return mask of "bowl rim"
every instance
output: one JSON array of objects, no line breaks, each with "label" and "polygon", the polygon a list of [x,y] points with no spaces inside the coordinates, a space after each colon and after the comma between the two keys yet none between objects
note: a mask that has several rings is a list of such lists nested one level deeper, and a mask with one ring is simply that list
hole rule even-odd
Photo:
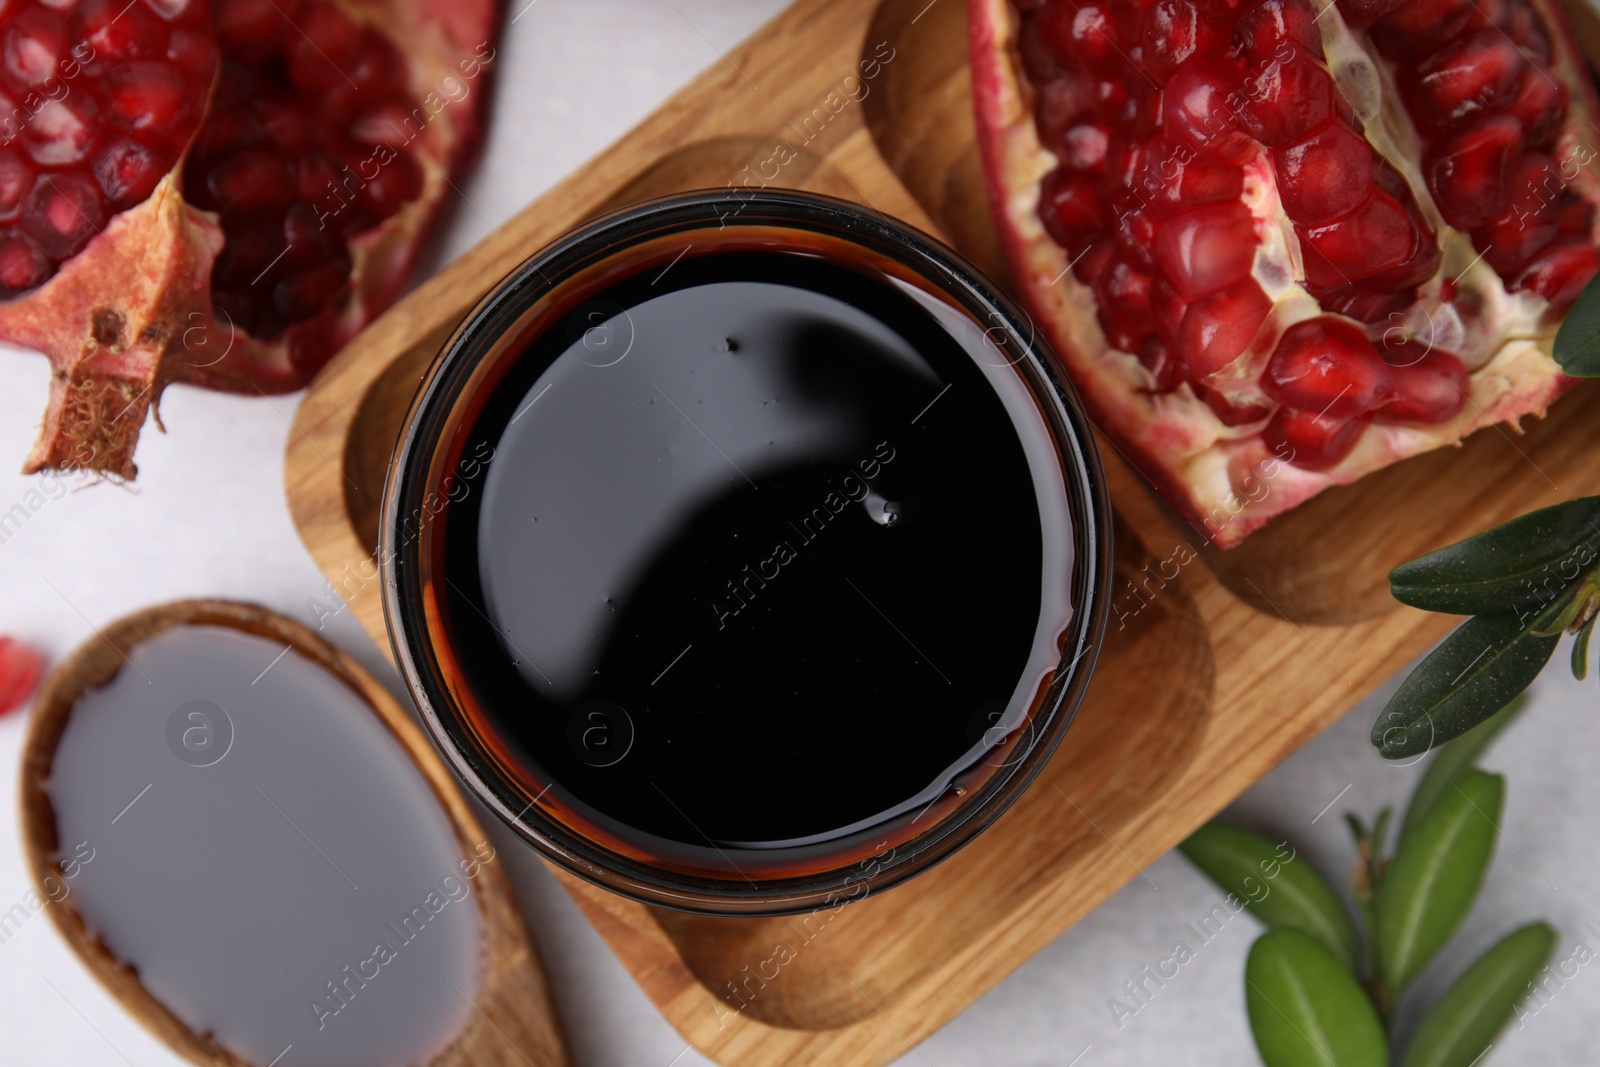
[{"label": "bowl rim", "polygon": [[[385,622],[396,663],[433,744],[473,796],[544,857],[584,880],[642,903],[689,913],[754,916],[790,914],[844,903],[894,886],[951,856],[995,821],[1039,774],[1069,728],[1093,673],[1110,612],[1112,516],[1104,471],[1091,424],[1057,357],[1027,315],[959,254],[920,230],[848,201],[799,191],[766,189],[741,193],[730,189],[672,194],[629,205],[578,226],[519,264],[487,292],[444,342],[418,386],[394,446],[382,496],[378,558]],[[565,278],[645,241],[729,226],[763,226],[813,233],[855,244],[914,272],[977,321],[991,321],[1022,354],[1011,361],[1041,408],[1062,466],[1073,530],[1072,615],[1059,666],[1040,703],[1041,724],[1026,749],[930,830],[861,862],[797,877],[720,880],[641,862],[588,841],[538,812],[536,798],[518,811],[514,805],[526,800],[447,719],[458,710],[438,677],[418,602],[417,561],[425,534],[419,529],[415,551],[399,538],[400,519],[434,488],[428,476],[440,440],[427,432],[451,414],[468,377],[503,336]]]}]

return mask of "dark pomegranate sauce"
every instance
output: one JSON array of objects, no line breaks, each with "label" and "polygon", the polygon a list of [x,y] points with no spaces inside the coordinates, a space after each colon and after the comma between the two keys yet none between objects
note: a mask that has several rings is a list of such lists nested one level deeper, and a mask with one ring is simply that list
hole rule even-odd
[{"label": "dark pomegranate sauce", "polygon": [[1047,428],[1003,357],[978,329],[954,330],[905,292],[840,266],[795,256],[744,254],[685,259],[660,276],[630,278],[580,309],[573,330],[549,332],[531,345],[474,432],[494,449],[482,493],[452,511],[445,566],[452,586],[484,609],[453,612],[463,665],[482,701],[483,725],[576,808],[644,849],[766,849],[817,844],[915,815],[960,785],[1024,716],[1060,657],[1058,642],[1069,620],[1070,522]]}]

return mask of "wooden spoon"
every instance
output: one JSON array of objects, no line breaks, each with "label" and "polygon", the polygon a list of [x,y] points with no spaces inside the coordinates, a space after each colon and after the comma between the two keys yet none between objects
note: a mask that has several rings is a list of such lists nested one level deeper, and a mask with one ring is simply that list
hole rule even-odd
[{"label": "wooden spoon", "polygon": [[[106,685],[125,664],[128,650],[174,627],[199,625],[227,627],[283,643],[339,678],[365,701],[418,766],[453,825],[465,856],[485,833],[429,742],[388,690],[349,657],[300,624],[255,605],[217,600],[188,600],[152,608],[116,622],[85,643],[54,670],[39,693],[25,743],[21,779],[21,801],[25,849],[38,893],[46,899],[46,877],[63,878],[63,868],[50,857],[58,853],[57,822],[46,787],[57,748],[75,703],[85,692]],[[471,881],[482,918],[486,957],[482,983],[465,1026],[429,1067],[562,1067],[568,1062],[547,979],[499,864],[484,863]],[[115,957],[86,927],[82,918],[65,899],[45,909],[77,955],[135,1017],[181,1055],[196,1063],[221,1067],[267,1067],[243,1062],[206,1035],[193,1032],[142,985],[136,971]]]}]

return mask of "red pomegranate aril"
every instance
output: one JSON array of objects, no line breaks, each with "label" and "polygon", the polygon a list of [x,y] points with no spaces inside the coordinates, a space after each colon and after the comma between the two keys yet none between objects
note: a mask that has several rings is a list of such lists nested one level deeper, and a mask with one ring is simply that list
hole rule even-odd
[{"label": "red pomegranate aril", "polygon": [[16,88],[23,89],[41,85],[51,78],[59,75],[61,65],[68,57],[67,27],[64,19],[59,13],[44,7],[30,7],[18,13],[0,37],[0,54],[5,72]]},{"label": "red pomegranate aril", "polygon": [[1244,177],[1242,167],[1191,163],[1178,169],[1177,176],[1160,184],[1151,197],[1150,207],[1167,211],[1175,211],[1211,203],[1237,201],[1243,193]]},{"label": "red pomegranate aril", "polygon": [[1307,280],[1311,285],[1330,288],[1364,279],[1405,262],[1416,250],[1418,234],[1405,210],[1388,194],[1374,188],[1356,209],[1334,222],[1305,229],[1303,233]]},{"label": "red pomegranate aril", "polygon": [[34,171],[23,156],[11,149],[0,148],[0,221],[8,221],[15,218],[25,197],[31,189],[35,179]]},{"label": "red pomegranate aril", "polygon": [[1338,6],[1347,21],[1353,26],[1359,28],[1367,28],[1412,0],[1338,0]]},{"label": "red pomegranate aril", "polygon": [[169,33],[166,57],[198,81],[209,84],[216,70],[220,55],[216,40],[208,33],[194,28],[178,27]]},{"label": "red pomegranate aril", "polygon": [[288,258],[282,228],[275,222],[267,221],[234,231],[229,237],[217,260],[213,276],[218,287],[249,295],[254,287],[264,282],[269,286],[286,273],[282,266],[283,260]]},{"label": "red pomegranate aril", "polygon": [[10,296],[32,289],[43,283],[49,275],[51,264],[37,246],[25,236],[17,234],[0,237],[0,293]]},{"label": "red pomegranate aril", "polygon": [[1177,292],[1164,276],[1157,275],[1154,279],[1151,291],[1151,301],[1155,316],[1156,331],[1166,343],[1174,348],[1180,344],[1180,335],[1183,319],[1189,304]]},{"label": "red pomegranate aril", "polygon": [[1164,272],[1180,294],[1191,299],[1222,289],[1246,276],[1254,263],[1256,240],[1254,220],[1242,203],[1209,205],[1165,221],[1155,236],[1155,255]]},{"label": "red pomegranate aril", "polygon": [[1529,290],[1550,301],[1552,314],[1559,316],[1569,310],[1579,295],[1600,269],[1600,253],[1588,242],[1572,242],[1564,240],[1549,248],[1517,276],[1511,287],[1513,291]]},{"label": "red pomegranate aril", "polygon": [[[1377,422],[1429,425],[1452,419],[1464,409],[1471,388],[1469,374],[1459,359],[1445,352],[1432,350],[1414,361],[1390,364],[1395,387],[1393,396],[1374,416]],[[1406,347],[1418,346],[1416,341]]]},{"label": "red pomegranate aril", "polygon": [[34,162],[43,166],[66,166],[80,162],[88,156],[96,140],[100,117],[92,100],[87,94],[72,94],[63,99],[46,101],[22,130],[22,144]]},{"label": "red pomegranate aril", "polygon": [[213,161],[260,140],[265,134],[262,124],[252,115],[247,112],[233,111],[210,117],[193,144],[192,159]]},{"label": "red pomegranate aril", "polygon": [[[1103,312],[1122,329],[1133,331],[1142,328],[1147,331],[1153,329],[1151,297],[1152,277],[1124,259],[1114,257],[1096,282],[1096,292]],[[1123,351],[1134,351],[1133,347],[1119,346]]]},{"label": "red pomegranate aril", "polygon": [[1465,34],[1422,63],[1404,85],[1413,119],[1429,130],[1444,130],[1472,113],[1503,108],[1513,102],[1520,87],[1527,62],[1515,45],[1496,27]]},{"label": "red pomegranate aril", "polygon": [[1276,402],[1340,422],[1376,409],[1387,401],[1394,388],[1394,375],[1361,328],[1338,318],[1323,316],[1292,325],[1282,336],[1260,382],[1264,392]]},{"label": "red pomegranate aril", "polygon": [[1342,422],[1313,413],[1290,408],[1280,408],[1263,431],[1263,442],[1278,456],[1297,467],[1307,470],[1323,470],[1336,466],[1352,452],[1370,421],[1370,416],[1361,416]]},{"label": "red pomegranate aril", "polygon": [[167,33],[162,21],[141,3],[127,0],[87,0],[76,16],[76,35],[93,47],[95,67],[103,68],[113,63],[164,56],[167,46]]},{"label": "red pomegranate aril", "polygon": [[1505,212],[1509,193],[1510,169],[1522,148],[1522,129],[1517,119],[1504,114],[1483,116],[1466,123],[1457,131],[1435,143],[1428,152],[1426,170],[1429,187],[1445,221],[1456,228],[1470,231],[1489,224]]},{"label": "red pomegranate aril", "polygon": [[92,169],[103,193],[114,209],[121,210],[146,199],[163,176],[171,170],[174,161],[163,152],[132,140],[125,139],[116,142],[97,154]]},{"label": "red pomegranate aril", "polygon": [[211,200],[224,215],[241,221],[269,217],[286,209],[294,196],[293,180],[278,155],[267,149],[250,148],[241,151],[217,164],[207,175],[205,184]]},{"label": "red pomegranate aril", "polygon": [[1119,33],[1109,10],[1114,4],[1090,0],[1074,7],[1063,5],[1048,8],[1040,14],[1039,32],[1063,67],[1080,63],[1090,71],[1103,76],[1120,72],[1125,62],[1125,49],[1119,41]]},{"label": "red pomegranate aril", "polygon": [[8,714],[23,705],[32,694],[42,673],[44,661],[38,652],[10,637],[0,637],[0,715]]},{"label": "red pomegranate aril", "polygon": [[297,88],[310,91],[328,90],[345,81],[344,69],[354,63],[361,45],[361,30],[339,9],[330,3],[312,5],[298,26],[300,32],[289,40],[286,50],[287,67],[290,79]]},{"label": "red pomegranate aril", "polygon": [[1309,0],[1264,0],[1243,12],[1235,26],[1234,40],[1243,55],[1255,63],[1268,62],[1283,42],[1291,40],[1320,58],[1322,51],[1321,31],[1317,23],[1318,14]]},{"label": "red pomegranate aril", "polygon": [[40,176],[23,211],[23,229],[49,258],[59,263],[78,253],[99,231],[106,219],[106,209],[98,187],[91,179],[80,173],[66,172]]},{"label": "red pomegranate aril", "polygon": [[1155,389],[1159,392],[1167,392],[1177,388],[1185,380],[1185,370],[1181,362],[1172,353],[1169,346],[1160,337],[1151,336],[1141,343],[1137,353],[1138,360],[1154,378],[1156,383]]},{"label": "red pomegranate aril", "polygon": [[286,278],[273,288],[273,304],[278,313],[290,323],[310,317],[331,301],[349,278],[350,262],[342,257]]},{"label": "red pomegranate aril", "polygon": [[1192,373],[1197,378],[1212,375],[1233,364],[1251,345],[1271,309],[1271,302],[1254,279],[1247,278],[1235,285],[1197,300],[1184,313],[1179,333],[1179,349]]},{"label": "red pomegranate aril", "polygon": [[266,134],[283,151],[299,155],[311,150],[316,142],[316,134],[311,120],[295,106],[285,102],[264,101],[258,108],[259,119]]},{"label": "red pomegranate aril", "polygon": [[1102,241],[1076,257],[1070,266],[1073,276],[1084,285],[1091,286],[1096,284],[1115,256],[1115,245],[1109,241]]},{"label": "red pomegranate aril", "polygon": [[293,23],[301,5],[295,0],[215,0],[215,20],[218,37],[227,55],[249,64],[258,64],[277,54],[292,36],[297,36]]},{"label": "red pomegranate aril", "polygon": [[[1109,141],[1109,131],[1104,123],[1088,122],[1075,125],[1065,131],[1061,140],[1061,157],[1063,165],[1079,171],[1098,171],[1103,165]],[[352,134],[361,140],[371,143],[393,144],[397,140],[400,128],[392,117],[384,117],[371,124],[377,136],[370,134],[359,124],[352,129]]]},{"label": "red pomegranate aril", "polygon": [[1242,162],[1256,151],[1242,128],[1239,115],[1228,99],[1236,90],[1242,71],[1234,64],[1208,62],[1196,59],[1183,64],[1172,75],[1162,96],[1163,127],[1170,138],[1200,154],[1200,158],[1224,162]]},{"label": "red pomegranate aril", "polygon": [[1352,211],[1365,197],[1373,181],[1373,153],[1367,142],[1343,121],[1335,121],[1308,137],[1273,151],[1274,166],[1285,211],[1295,222],[1308,226],[1329,222]]},{"label": "red pomegranate aril", "polygon": [[1251,398],[1233,398],[1222,391],[1202,383],[1192,383],[1192,387],[1197,395],[1224,425],[1231,427],[1245,426],[1259,422],[1273,413],[1274,408]]},{"label": "red pomegranate aril", "polygon": [[358,174],[365,175],[371,168],[371,164],[376,163],[376,170],[372,177],[365,179],[360,191],[361,202],[380,221],[390,217],[419,194],[422,187],[422,173],[408,154],[385,148],[381,155],[374,155],[355,168]]},{"label": "red pomegranate aril", "polygon": [[1164,83],[1179,66],[1194,57],[1205,58],[1222,58],[1231,43],[1217,31],[1217,22],[1208,0],[1155,0],[1148,8],[1144,16],[1143,49],[1142,64],[1146,72],[1158,83]]},{"label": "red pomegranate aril", "polygon": [[1276,59],[1252,81],[1252,89],[1238,115],[1244,129],[1261,144],[1272,147],[1289,143],[1317,130],[1333,116],[1335,91],[1331,78],[1307,52],[1291,46],[1292,55],[1284,61]]},{"label": "red pomegranate aril", "polygon": [[101,81],[106,116],[120,126],[135,131],[172,129],[185,126],[196,106],[197,90],[176,67],[164,61],[134,61],[112,68]]},{"label": "red pomegranate aril", "polygon": [[1521,125],[1524,142],[1530,148],[1541,150],[1550,148],[1568,108],[1569,100],[1568,90],[1537,68],[1530,67],[1524,77],[1522,86],[1509,111]]},{"label": "red pomegranate aril", "polygon": [[[1047,232],[1061,245],[1078,251],[1104,233],[1106,226],[1099,202],[1095,183],[1083,174],[1059,168],[1055,173],[1046,178],[1041,195],[1040,215]],[[306,187],[302,177],[302,190]]]}]

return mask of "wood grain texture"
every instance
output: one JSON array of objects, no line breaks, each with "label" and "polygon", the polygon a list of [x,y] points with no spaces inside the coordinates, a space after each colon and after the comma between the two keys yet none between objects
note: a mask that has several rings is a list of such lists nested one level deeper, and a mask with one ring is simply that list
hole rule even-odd
[{"label": "wood grain texture", "polygon": [[[296,622],[249,603],[193,599],[152,608],[109,625],[54,669],[37,696],[25,741],[20,787],[24,845],[37,892],[45,898],[45,877],[62,878],[55,818],[47,788],[55,753],[76,701],[84,692],[106,685],[121,670],[132,647],[179,625],[224,626],[282,642],[339,678],[364,700],[412,758],[450,818],[464,856],[486,837],[474,814],[432,746],[396,699],[355,661]],[[472,881],[483,920],[485,974],[467,1025],[428,1067],[564,1067],[568,1062],[547,979],[499,863],[485,863]],[[134,1017],[179,1054],[206,1067],[266,1067],[241,1061],[205,1034],[192,1031],[142,985],[136,971],[116,958],[65,899],[46,908],[62,935],[84,963]]]},{"label": "wood grain texture", "polygon": [[[938,868],[878,898],[791,919],[716,919],[657,912],[556,873],[657,1006],[687,1040],[718,1062],[745,1067],[814,1064],[874,1067],[936,1030],[1443,635],[1452,620],[1397,607],[1387,596],[1386,573],[1396,563],[1532,508],[1600,489],[1600,396],[1586,387],[1558,403],[1549,419],[1524,436],[1514,429],[1484,431],[1461,447],[1418,458],[1318,498],[1227,554],[1209,553],[1102,439],[1118,524],[1117,597],[1105,654],[1078,719],[1039,782],[978,841]],[[479,298],[527,253],[608,207],[688,188],[760,185],[757,168],[781,141],[798,155],[770,184],[839,194],[946,238],[1000,280],[1006,276],[989,218],[973,137],[962,0],[801,0],[627,135],[382,317],[323,373],[300,408],[285,471],[291,508],[307,546],[376,640],[388,645],[379,594],[370,574],[383,476],[406,403],[443,341]],[[862,57],[880,58],[876,78],[862,80]]]}]

